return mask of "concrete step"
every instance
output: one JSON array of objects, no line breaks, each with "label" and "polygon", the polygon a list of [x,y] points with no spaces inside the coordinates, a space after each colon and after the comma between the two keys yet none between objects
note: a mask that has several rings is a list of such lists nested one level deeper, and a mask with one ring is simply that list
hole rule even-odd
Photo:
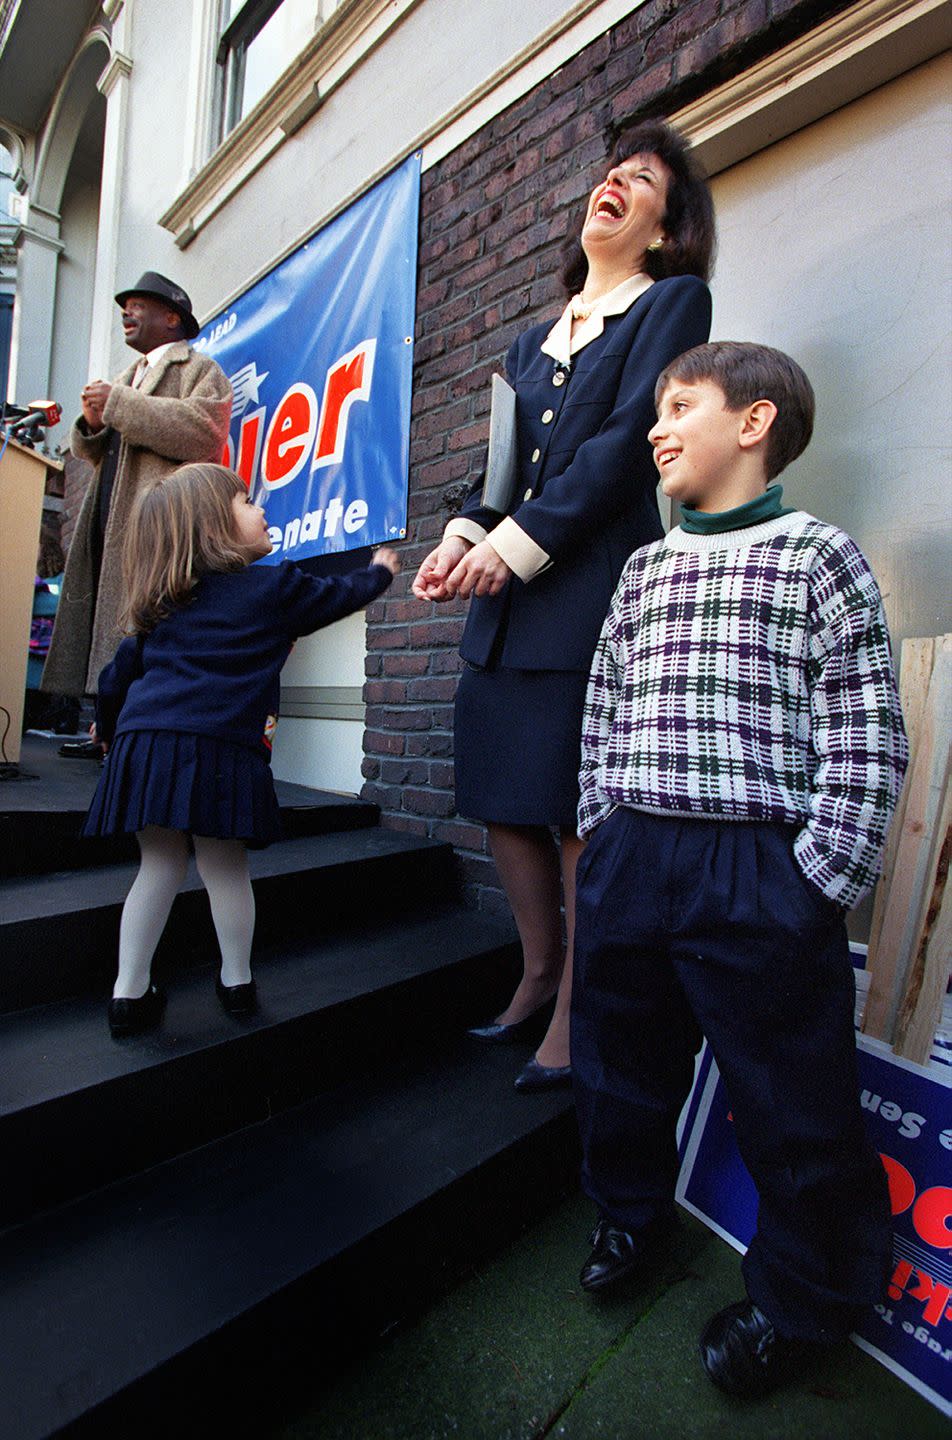
[{"label": "concrete step", "polygon": [[0,1233],[0,1264],[6,1279],[0,1299],[1,1436],[6,1440],[35,1440],[55,1434],[90,1436],[254,1433],[245,1426],[263,1376],[344,1353],[411,1312],[515,1233],[569,1184],[577,1166],[574,1117],[568,1092],[522,1097],[511,1087],[514,1069],[532,1047],[479,1047],[462,1039],[359,1078],[351,1078],[302,1106]]},{"label": "concrete step", "polygon": [[[361,828],[287,840],[248,854],[258,909],[257,940],[271,945],[316,932],[345,918],[369,913],[382,917],[446,899],[454,887],[453,854],[449,846],[387,830]],[[108,994],[114,979],[121,907],[136,872],[134,862],[89,869],[13,877],[4,883],[0,909],[0,949],[6,958],[0,974],[0,1014],[73,996]],[[157,953],[158,973],[206,963],[218,950],[206,895],[192,863],[183,889],[177,897]]]},{"label": "concrete step", "polygon": [[254,954],[260,1007],[252,1017],[228,1017],[214,994],[214,965],[173,974],[161,1027],[152,1032],[113,1040],[106,1023],[106,995],[54,1003],[0,1016],[0,1151],[4,1156],[5,1183],[0,1189],[0,1224],[8,1224],[286,1110],[389,1059],[396,1065],[407,1055],[496,1012],[516,981],[519,953],[512,927],[445,901],[422,914],[380,919],[367,912],[315,936],[263,945]]}]

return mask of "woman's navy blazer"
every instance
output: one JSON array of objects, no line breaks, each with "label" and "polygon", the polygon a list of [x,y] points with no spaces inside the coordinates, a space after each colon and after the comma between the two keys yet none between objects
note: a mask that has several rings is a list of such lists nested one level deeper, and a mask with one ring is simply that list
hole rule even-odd
[{"label": "woman's navy blazer", "polygon": [[[555,361],[539,349],[552,323],[537,325],[517,339],[507,356],[507,374],[516,391],[518,480],[510,515],[551,558],[552,563],[526,584],[513,575],[499,595],[473,598],[460,648],[464,660],[481,667],[493,660],[509,668],[588,671],[606,612],[625,561],[633,550],[663,534],[656,498],[657,474],[647,434],[655,421],[654,388],[658,375],[674,357],[709,338],[711,293],[699,277],[681,276],[656,281],[622,315],[605,317],[603,333],[574,354],[568,380],[558,381]],[[461,513],[490,531],[501,517],[480,505],[481,480],[464,502]]]}]

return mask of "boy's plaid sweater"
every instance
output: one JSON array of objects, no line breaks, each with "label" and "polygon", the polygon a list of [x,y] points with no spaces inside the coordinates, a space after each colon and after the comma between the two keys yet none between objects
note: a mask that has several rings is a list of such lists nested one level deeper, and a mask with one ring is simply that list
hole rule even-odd
[{"label": "boy's plaid sweater", "polygon": [[865,558],[848,535],[800,511],[749,528],[713,535],[694,535],[680,529],[632,554],[621,577],[594,657],[583,722],[579,832],[586,837],[617,806],[677,815],[780,822],[801,827],[793,845],[802,873],[832,901],[848,908],[873,884],[908,756],[881,597]]}]

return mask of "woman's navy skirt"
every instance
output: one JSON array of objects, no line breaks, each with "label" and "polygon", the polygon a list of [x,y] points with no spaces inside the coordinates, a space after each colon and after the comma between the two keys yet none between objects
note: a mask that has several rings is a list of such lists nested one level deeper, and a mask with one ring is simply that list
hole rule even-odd
[{"label": "woman's navy skirt", "polygon": [[576,830],[582,717],[588,675],[572,671],[523,671],[499,667],[480,669],[467,665],[460,676],[455,709],[455,775],[457,810],[462,815],[490,822],[514,825],[547,825]]},{"label": "woman's navy skirt", "polygon": [[82,833],[87,837],[137,832],[150,824],[212,838],[240,838],[259,848],[283,837],[283,832],[270,767],[264,754],[245,746],[203,735],[168,731],[130,731],[117,735],[106,759]]}]

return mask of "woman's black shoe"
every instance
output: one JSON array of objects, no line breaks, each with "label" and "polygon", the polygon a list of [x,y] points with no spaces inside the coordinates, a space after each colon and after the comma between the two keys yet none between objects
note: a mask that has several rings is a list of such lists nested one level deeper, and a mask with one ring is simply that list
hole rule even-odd
[{"label": "woman's black shoe", "polygon": [[514,1085],[517,1090],[523,1093],[553,1089],[572,1085],[572,1066],[556,1067],[541,1066],[534,1056],[526,1064],[515,1080]]},{"label": "woman's black shoe", "polygon": [[225,986],[218,977],[216,981],[216,993],[224,1010],[231,1015],[246,1015],[254,1012],[257,1006],[256,991],[256,983],[253,978],[250,982],[233,986]]},{"label": "woman's black shoe", "polygon": [[541,1037],[548,1022],[548,1013],[553,1004],[552,997],[520,1021],[507,1024],[495,1022],[489,1024],[468,1029],[466,1033],[470,1037],[483,1043],[500,1044],[531,1038],[537,1035]]},{"label": "woman's black shoe", "polygon": [[157,1025],[161,1017],[165,997],[155,984],[151,984],[149,988],[142,997],[134,998],[119,997],[111,999],[108,1006],[108,1022],[112,1035],[118,1037],[145,1031]]}]

